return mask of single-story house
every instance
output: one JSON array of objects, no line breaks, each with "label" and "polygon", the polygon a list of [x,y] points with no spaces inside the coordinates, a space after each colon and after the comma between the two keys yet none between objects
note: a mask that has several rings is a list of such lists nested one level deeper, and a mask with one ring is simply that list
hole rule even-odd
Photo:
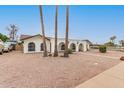
[{"label": "single-story house", "polygon": [[[43,39],[42,35],[39,34],[37,35],[32,36],[28,35],[21,35],[21,36],[20,40],[23,41],[23,52],[26,53],[34,53],[43,52],[44,48],[43,47]],[[71,49],[76,52],[80,51],[84,52],[89,50],[90,48],[90,41],[88,40],[83,40],[69,39],[69,41],[68,48]],[[46,38],[46,42],[47,50],[48,52],[53,53],[54,51],[55,39],[51,37],[46,37],[45,40]],[[58,38],[58,42],[57,43],[58,47],[58,51],[60,52],[64,51],[65,47],[65,39],[63,38]]]}]

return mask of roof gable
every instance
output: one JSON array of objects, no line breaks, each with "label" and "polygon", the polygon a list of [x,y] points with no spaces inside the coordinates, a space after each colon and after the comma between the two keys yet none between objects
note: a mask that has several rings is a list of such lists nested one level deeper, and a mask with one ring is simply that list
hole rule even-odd
[{"label": "roof gable", "polygon": [[[42,37],[44,37],[42,35],[38,34],[39,35],[30,36],[20,39],[23,41],[27,39],[28,39],[39,36]],[[45,37],[45,39],[50,40],[49,38]]]}]

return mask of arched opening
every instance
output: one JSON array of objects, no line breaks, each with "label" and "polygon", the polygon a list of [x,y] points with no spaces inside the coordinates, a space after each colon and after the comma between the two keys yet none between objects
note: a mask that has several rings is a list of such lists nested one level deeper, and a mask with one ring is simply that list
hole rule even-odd
[{"label": "arched opening", "polygon": [[32,42],[28,44],[28,51],[35,51],[35,43]]},{"label": "arched opening", "polygon": [[60,51],[64,51],[65,50],[65,46],[64,42],[60,42],[62,43],[59,43],[58,50]]},{"label": "arched opening", "polygon": [[83,44],[79,44],[79,49],[78,47],[79,52],[84,51],[84,49]]},{"label": "arched opening", "polygon": [[70,44],[70,49],[75,52],[76,50],[76,45],[73,43]]},{"label": "arched opening", "polygon": [[40,49],[42,51],[44,51],[44,47],[42,42],[41,44]]}]

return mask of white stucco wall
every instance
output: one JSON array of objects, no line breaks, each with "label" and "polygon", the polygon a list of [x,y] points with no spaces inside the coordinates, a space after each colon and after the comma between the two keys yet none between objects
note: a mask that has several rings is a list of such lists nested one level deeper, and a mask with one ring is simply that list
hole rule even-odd
[{"label": "white stucco wall", "polygon": [[[24,50],[23,48],[24,51],[22,52],[27,53],[32,53],[39,52],[44,52],[39,50],[42,50],[40,49],[41,47],[41,43],[43,43],[43,38],[40,36],[36,36],[28,39],[25,39],[23,44]],[[73,42],[75,44],[76,48],[76,52],[80,51],[79,50],[79,45],[82,44],[83,46],[83,52],[87,51],[88,49],[89,51],[90,46],[89,48],[89,43],[87,41],[79,40],[69,39],[68,49],[69,47],[70,49],[70,46]],[[50,40],[46,39],[47,51],[53,53],[54,53],[54,51],[55,39],[54,38],[50,38]],[[32,42],[35,43],[35,51],[31,51],[29,52],[28,49],[28,44]],[[58,48],[58,52],[59,50],[59,44],[63,42],[64,44],[65,40],[66,39],[60,38],[58,38],[58,44],[57,42]],[[50,49],[50,41],[51,43],[51,52]]]},{"label": "white stucco wall", "polygon": [[[40,51],[41,47],[41,43],[43,43],[43,40],[41,36],[37,36],[35,37],[34,37],[24,40],[23,47],[24,47],[23,52],[26,53],[32,53],[38,52],[42,52],[44,51]],[[31,42],[35,43],[35,51],[31,51],[29,52],[28,49],[28,44]],[[47,51],[50,52],[50,43],[46,38]]]},{"label": "white stucco wall", "polygon": [[[69,40],[68,48],[70,48],[70,46],[73,42],[76,46],[76,52],[80,51],[79,50],[79,45],[82,44],[83,46],[83,52],[87,51],[87,48],[90,49],[89,44],[87,41],[80,40],[76,40],[70,39]],[[54,53],[54,46],[55,42],[54,38],[52,38],[50,39],[51,43],[51,52]],[[57,43],[58,47],[58,52],[59,50],[59,44],[63,42],[64,44],[65,40],[66,39],[60,38],[59,38]]]}]

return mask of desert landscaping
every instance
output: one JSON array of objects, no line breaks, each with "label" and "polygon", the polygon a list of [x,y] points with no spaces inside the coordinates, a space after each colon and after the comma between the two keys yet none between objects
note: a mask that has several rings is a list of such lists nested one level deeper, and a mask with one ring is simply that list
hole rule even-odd
[{"label": "desert landscaping", "polygon": [[122,62],[119,60],[120,56],[124,55],[124,53],[122,52],[111,51],[107,51],[107,53],[100,53],[99,51],[95,50],[96,51],[90,50],[92,51],[82,52],[76,52],[73,54],[71,54],[69,58],[57,57],[42,57],[42,55],[41,53],[31,54],[25,54],[19,51],[14,51],[10,53],[6,53],[0,57],[0,87],[8,87],[6,88],[14,87],[12,88],[21,87],[28,87],[36,88],[46,87],[44,88],[50,87],[54,88],[55,87],[67,87],[65,88],[75,87],[84,82],[95,76],[104,71]]}]

